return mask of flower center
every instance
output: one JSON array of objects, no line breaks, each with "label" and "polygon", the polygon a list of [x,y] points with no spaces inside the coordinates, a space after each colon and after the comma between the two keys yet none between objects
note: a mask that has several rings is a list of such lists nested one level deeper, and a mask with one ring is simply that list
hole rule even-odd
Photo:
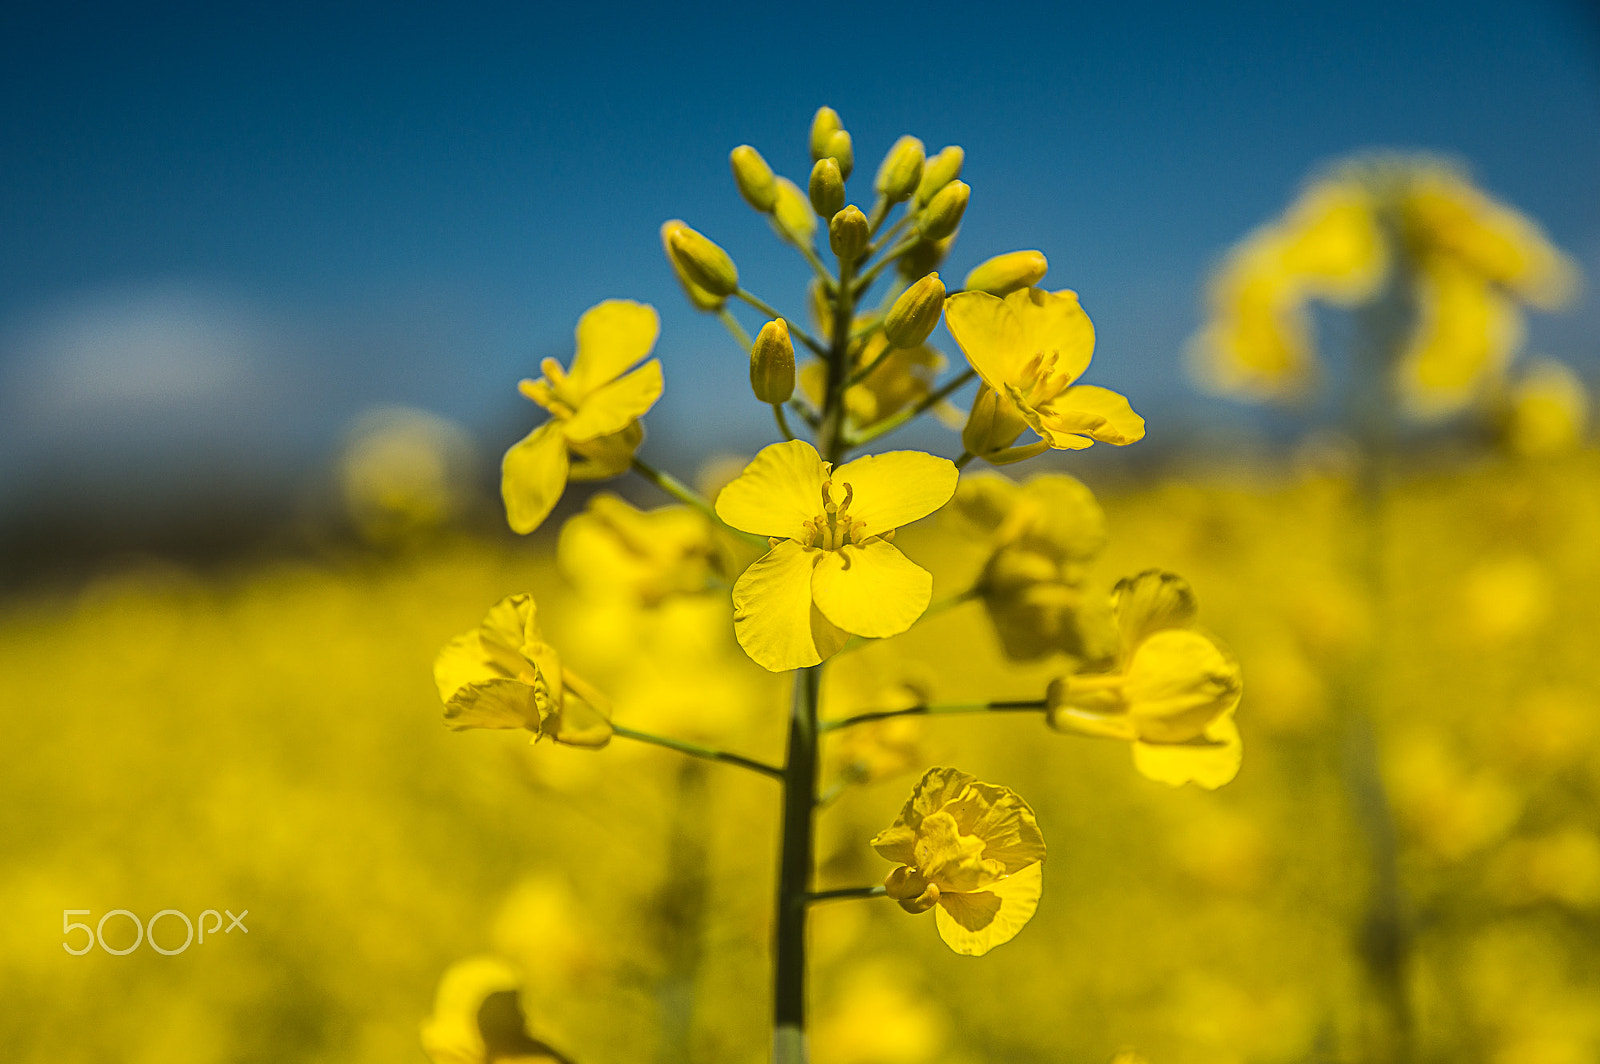
[{"label": "flower center", "polygon": [[844,483],[844,499],[838,503],[833,502],[831,493],[832,483],[831,479],[823,484],[821,490],[822,512],[805,522],[799,540],[803,546],[837,550],[850,543],[860,543],[866,536],[864,522],[852,519],[847,512],[853,497],[853,490],[850,484]]},{"label": "flower center", "polygon": [[1026,384],[1023,395],[1029,406],[1037,408],[1057,397],[1071,385],[1074,378],[1069,372],[1056,372],[1060,357],[1058,350],[1038,351],[1023,369],[1022,377]]},{"label": "flower center", "polygon": [[544,376],[539,380],[522,380],[518,388],[524,396],[546,409],[552,416],[562,419],[572,418],[579,404],[576,397],[571,394],[568,376],[554,358],[545,358],[540,367]]}]

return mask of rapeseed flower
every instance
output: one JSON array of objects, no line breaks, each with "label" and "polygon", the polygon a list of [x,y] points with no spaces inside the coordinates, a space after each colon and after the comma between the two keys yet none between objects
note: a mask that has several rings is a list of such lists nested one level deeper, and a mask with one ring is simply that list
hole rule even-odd
[{"label": "rapeseed flower", "polygon": [[903,556],[890,542],[896,528],[931,514],[951,498],[959,475],[950,461],[920,452],[906,451],[859,458],[835,469],[807,442],[795,440],[767,446],[716,498],[716,513],[733,528],[769,537],[773,548],[745,570],[733,587],[736,637],[751,659],[771,671],[778,672],[815,665],[839,650],[851,634],[882,639],[903,632],[922,615],[931,597],[932,575]]},{"label": "rapeseed flower", "polygon": [[642,512],[617,496],[602,491],[590,498],[585,510],[563,523],[557,550],[558,565],[570,581],[588,595],[608,598],[618,593],[644,607],[656,607],[671,595],[703,592],[710,580],[722,578],[727,564],[710,520],[687,506],[670,506]]},{"label": "rapeseed flower", "polygon": [[879,855],[900,865],[886,879],[886,890],[907,912],[920,913],[937,906],[936,921],[941,938],[957,953],[979,956],[1014,937],[1035,913],[1041,892],[1045,845],[1032,809],[1010,788],[984,783],[953,768],[932,768],[924,775],[892,826],[876,835],[869,843]]},{"label": "rapeseed flower", "polygon": [[658,359],[628,371],[651,351],[659,333],[659,317],[652,306],[626,300],[607,300],[583,313],[576,330],[577,349],[569,372],[553,359],[543,360],[541,380],[524,379],[518,387],[524,396],[548,410],[552,418],[509,449],[502,463],[502,493],[510,526],[518,533],[530,533],[543,522],[562,495],[568,480],[606,479],[627,471],[644,432],[638,421],[657,401],[664,387]]},{"label": "rapeseed flower", "polygon": [[519,994],[522,980],[514,968],[495,957],[475,957],[454,964],[441,979],[432,1016],[424,1023],[421,1033],[424,1050],[435,1064],[565,1064],[565,1058],[528,1033]]},{"label": "rapeseed flower", "polygon": [[962,292],[950,297],[945,304],[945,323],[983,383],[963,440],[970,452],[995,459],[1029,427],[1042,439],[1038,448],[1083,449],[1098,441],[1123,446],[1144,437],[1144,420],[1132,410],[1125,397],[1108,389],[1075,383],[1089,366],[1094,344],[1094,328],[1072,291],[1049,292],[1031,287],[1012,292],[1002,299],[984,292]]},{"label": "rapeseed flower", "polygon": [[441,699],[446,703],[446,724],[457,730],[473,728],[507,729],[526,728],[537,738],[549,737],[563,744],[593,748],[606,745],[611,736],[608,701],[563,666],[558,652],[545,641],[537,625],[536,606],[530,594],[510,596],[493,607],[479,627],[450,641],[437,657],[433,671]]},{"label": "rapeseed flower", "polygon": [[1153,570],[1119,583],[1112,597],[1121,648],[1110,671],[1072,674],[1052,681],[1047,692],[1047,719],[1052,727],[1078,734],[1130,741],[1137,770],[1146,777],[1176,786],[1191,781],[1211,790],[1236,776],[1240,760],[1240,739],[1232,716],[1242,693],[1240,669],[1212,640],[1192,628],[1196,608],[1193,593],[1182,577]]}]

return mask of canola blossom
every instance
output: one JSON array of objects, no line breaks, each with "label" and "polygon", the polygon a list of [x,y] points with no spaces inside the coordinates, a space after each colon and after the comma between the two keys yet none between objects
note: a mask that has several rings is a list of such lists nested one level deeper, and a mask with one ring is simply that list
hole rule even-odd
[{"label": "canola blossom", "polygon": [[837,652],[851,635],[882,639],[906,631],[928,607],[933,576],[904,556],[891,542],[896,529],[938,511],[956,492],[957,471],[950,461],[920,452],[896,452],[860,458],[835,468],[808,443],[797,440],[767,446],[717,497],[716,513],[732,527],[771,538],[772,548],[742,573],[733,589],[735,635],[752,660],[775,673],[814,665]]},{"label": "canola blossom", "polygon": [[537,623],[536,607],[530,594],[509,596],[492,608],[480,626],[448,642],[435,660],[434,677],[446,710],[446,721],[452,729],[527,729],[536,739],[548,737],[562,744],[592,748],[604,746],[610,739],[609,707],[606,701],[562,665],[559,653],[544,640]]},{"label": "canola blossom", "polygon": [[1009,788],[985,783],[952,768],[932,768],[922,777],[892,826],[874,836],[869,845],[881,856],[900,865],[886,877],[886,892],[908,912],[921,913],[937,907],[936,921],[940,937],[957,953],[976,957],[1012,939],[1033,916],[1041,894],[1045,844],[1031,807]]},{"label": "canola blossom", "polygon": [[564,371],[555,359],[544,359],[541,379],[520,382],[522,394],[548,411],[551,419],[508,449],[502,464],[502,493],[509,525],[518,533],[530,533],[542,524],[561,497],[568,481],[611,478],[627,471],[644,432],[637,422],[661,396],[664,381],[658,359],[632,369],[651,352],[659,333],[659,318],[653,307],[628,300],[610,300],[594,306],[581,317],[576,330],[577,349],[570,370]]},{"label": "canola blossom", "polygon": [[995,456],[1012,445],[1025,429],[1032,429],[1049,448],[1077,450],[1102,442],[1122,446],[1144,438],[1145,425],[1124,396],[1103,387],[1076,384],[1089,365],[1095,344],[1094,329],[1075,292],[1023,288],[1002,298],[976,291],[957,293],[946,300],[944,322],[983,383],[964,440],[969,450],[982,457]]}]

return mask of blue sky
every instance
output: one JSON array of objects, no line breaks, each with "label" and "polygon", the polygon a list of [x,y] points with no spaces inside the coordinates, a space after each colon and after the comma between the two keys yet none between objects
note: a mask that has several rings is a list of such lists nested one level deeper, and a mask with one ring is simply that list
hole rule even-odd
[{"label": "blue sky", "polygon": [[1420,148],[1463,158],[1488,190],[1533,215],[1589,269],[1592,293],[1571,314],[1534,320],[1531,346],[1600,375],[1600,20],[1573,1],[1357,3],[1333,5],[1136,3],[996,9],[927,3],[862,10],[836,25],[802,5],[697,6],[682,13],[599,4],[563,9],[470,6],[43,6],[13,17],[0,49],[7,102],[0,123],[0,498],[20,503],[36,483],[129,494],[275,474],[324,462],[359,411],[383,402],[416,405],[461,421],[480,436],[488,460],[537,419],[513,388],[545,355],[568,356],[576,316],[600,298],[629,295],[661,308],[668,393],[651,421],[652,445],[669,452],[765,443],[766,413],[747,398],[742,357],[713,322],[686,308],[660,256],[657,226],[682,216],[733,252],[749,287],[796,311],[805,271],[732,191],[725,156],[738,143],[754,143],[780,171],[804,182],[806,124],[818,103],[837,107],[855,138],[863,186],[884,149],[902,132],[966,147],[973,201],[947,273],[956,276],[993,252],[1038,247],[1051,258],[1050,287],[1076,287],[1100,332],[1094,379],[1127,390],[1153,426],[1262,425],[1261,414],[1196,396],[1176,370],[1206,267],[1232,241],[1283,206],[1316,164],[1364,147]]}]

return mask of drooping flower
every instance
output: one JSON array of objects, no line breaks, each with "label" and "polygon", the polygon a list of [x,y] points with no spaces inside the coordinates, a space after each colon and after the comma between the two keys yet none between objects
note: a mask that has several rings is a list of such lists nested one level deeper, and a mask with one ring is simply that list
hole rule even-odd
[{"label": "drooping flower", "polygon": [[451,728],[526,729],[537,739],[547,737],[564,744],[592,748],[605,746],[611,736],[608,701],[563,666],[558,652],[544,641],[537,624],[535,603],[529,594],[510,596],[493,607],[479,627],[448,642],[437,657],[433,671],[441,699],[446,703],[446,722]]},{"label": "drooping flower", "polygon": [[734,586],[735,634],[751,659],[774,673],[814,665],[838,651],[851,634],[882,639],[905,631],[921,616],[931,598],[932,576],[890,544],[895,529],[939,510],[954,494],[958,475],[953,462],[920,452],[906,451],[859,458],[835,469],[807,442],[794,440],[768,446],[717,496],[716,513],[733,528],[770,537],[772,549],[746,569]]},{"label": "drooping flower", "polygon": [[1094,328],[1072,291],[1049,292],[1038,288],[1023,288],[1002,299],[984,292],[960,292],[946,300],[944,322],[983,382],[963,441],[974,454],[998,457],[1029,427],[1042,439],[1038,448],[1083,449],[1098,441],[1122,446],[1144,438],[1145,424],[1122,395],[1101,387],[1075,384],[1089,366],[1094,346]]},{"label": "drooping flower", "polygon": [[577,349],[570,371],[564,371],[554,358],[541,363],[542,379],[521,381],[519,388],[524,396],[548,410],[552,418],[509,449],[502,463],[502,493],[510,526],[518,533],[530,533],[542,523],[559,500],[569,480],[606,479],[626,471],[644,434],[638,420],[651,408],[664,390],[660,362],[653,359],[629,373],[629,369],[649,354],[659,333],[659,317],[652,306],[626,300],[607,300],[585,312],[576,329]]},{"label": "drooping flower", "polygon": [[441,979],[433,1012],[420,1031],[424,1051],[437,1064],[568,1064],[563,1056],[528,1032],[520,998],[521,978],[514,968],[498,958],[485,956],[467,959],[452,966]]},{"label": "drooping flower", "polygon": [[1077,734],[1126,740],[1132,744],[1135,767],[1146,777],[1176,786],[1191,781],[1209,789],[1223,785],[1237,774],[1242,749],[1233,714],[1242,693],[1240,667],[1209,638],[1192,628],[1197,605],[1188,583],[1174,574],[1151,570],[1118,584],[1112,602],[1120,638],[1120,652],[1109,671],[1075,673],[1052,681],[1047,692],[1047,721],[1052,727]]},{"label": "drooping flower", "polygon": [[934,907],[940,936],[955,952],[976,957],[1013,938],[1034,914],[1041,892],[1045,844],[1030,806],[1007,787],[984,783],[953,768],[931,768],[921,779],[893,825],[873,838],[869,844],[883,857],[900,865],[886,877],[886,892],[908,912],[920,913]]}]

